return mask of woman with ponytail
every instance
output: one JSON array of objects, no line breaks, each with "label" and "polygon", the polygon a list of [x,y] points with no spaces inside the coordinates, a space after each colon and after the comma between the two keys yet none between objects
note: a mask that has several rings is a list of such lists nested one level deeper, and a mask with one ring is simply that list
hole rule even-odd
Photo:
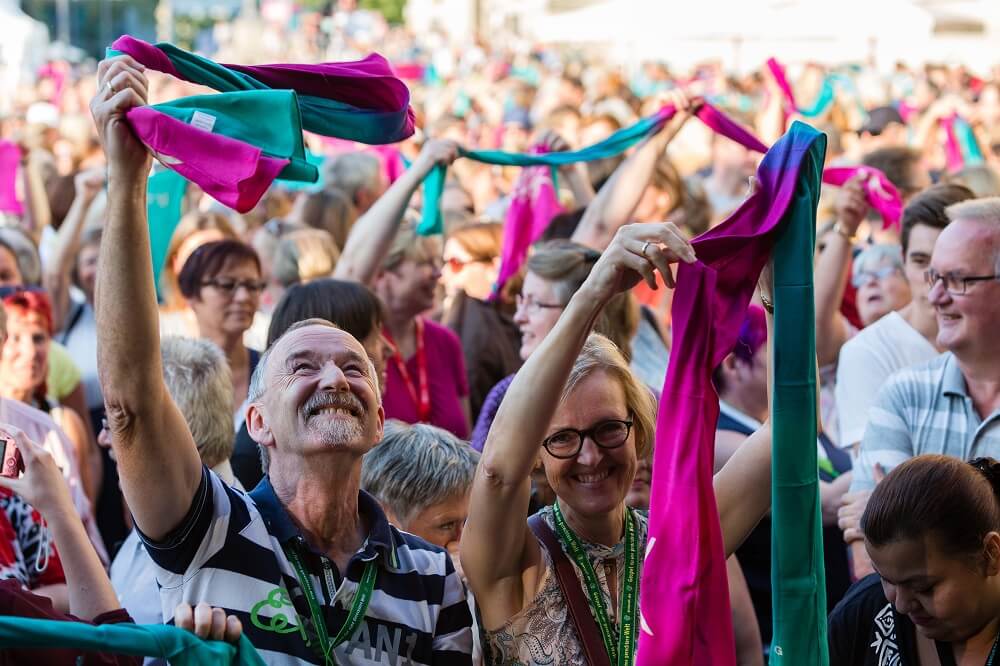
[{"label": "woman with ponytail", "polygon": [[830,663],[839,665],[948,666],[975,666],[1000,664],[1000,494],[1000,463],[990,458],[978,458],[970,463],[942,455],[923,455],[908,460],[893,470],[874,490],[860,522],[865,545],[876,573],[857,582],[830,616]]}]

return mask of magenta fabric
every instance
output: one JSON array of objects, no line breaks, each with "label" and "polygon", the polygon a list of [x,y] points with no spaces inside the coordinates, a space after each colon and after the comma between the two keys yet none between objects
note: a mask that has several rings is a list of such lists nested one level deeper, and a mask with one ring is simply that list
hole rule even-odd
[{"label": "magenta fabric", "polygon": [[382,164],[384,172],[390,184],[394,183],[402,174],[406,169],[400,151],[396,145],[376,145],[369,148],[379,159]]},{"label": "magenta fabric", "polygon": [[[395,77],[387,60],[376,52],[359,61],[310,64],[279,64],[255,65],[223,64],[225,68],[245,73],[274,89],[292,89],[301,94],[334,99],[361,108],[394,111],[409,104],[410,94],[405,84]],[[414,120],[414,113],[411,107],[408,114],[411,127]]]},{"label": "magenta fabric", "polygon": [[170,59],[164,52],[152,44],[135,38],[129,35],[122,35],[112,44],[111,48],[127,54],[146,67],[172,76],[179,79],[183,78]]},{"label": "magenta fabric", "polygon": [[770,72],[774,78],[776,83],[783,94],[786,102],[785,107],[786,110],[796,110],[797,107],[793,91],[790,84],[787,79],[785,71],[783,67],[773,56],[766,61],[766,65]]},{"label": "magenta fabric", "polygon": [[[504,234],[502,245],[501,261],[493,297],[497,295],[499,288],[518,272],[526,257],[529,246],[540,238],[553,218],[562,212],[552,178],[553,167],[543,166],[523,168],[513,188],[504,226]],[[547,148],[539,145],[532,148],[530,152],[534,154],[543,154],[548,152]]]},{"label": "magenta fabric", "polygon": [[749,149],[758,152],[765,153],[769,150],[766,145],[741,125],[730,118],[716,108],[706,103],[697,110],[696,115],[705,125],[716,132],[733,140]]},{"label": "magenta fabric", "polygon": [[867,174],[863,183],[867,203],[881,215],[884,229],[899,228],[903,206],[900,194],[895,186],[880,170],[867,166],[855,167],[833,167],[823,170],[823,182],[831,185],[840,186],[859,173]]},{"label": "magenta fabric", "polygon": [[148,107],[144,106],[131,108],[126,117],[134,132],[160,161],[189,180],[198,184],[205,192],[225,205],[244,214],[252,209],[289,160],[270,157],[263,154],[260,148],[223,135],[205,131]]},{"label": "magenta fabric", "polygon": [[[430,423],[449,431],[463,439],[468,439],[470,430],[462,405],[462,399],[470,395],[461,344],[456,334],[446,327],[429,320],[424,319],[424,339],[427,363],[427,372],[431,404]],[[393,418],[409,423],[418,423],[418,410],[394,362],[390,360],[386,365],[387,380],[382,400],[386,419]],[[415,355],[405,361],[408,372],[414,383],[418,381],[418,366]]]},{"label": "magenta fabric", "polygon": [[641,627],[637,665],[648,666],[710,664],[714,666],[735,665],[734,640],[720,522],[713,489],[714,440],[719,401],[711,383],[711,372],[733,348],[759,275],[768,258],[774,242],[774,234],[794,194],[797,178],[810,145],[794,130],[770,150],[757,170],[758,188],[726,221],[692,241],[698,260],[692,264],[679,264],[672,308],[674,338],[657,421],[647,551],[641,582]]},{"label": "magenta fabric", "polygon": [[0,212],[21,216],[24,212],[23,203],[17,198],[17,177],[19,170],[21,151],[15,143],[8,141],[0,141]]},{"label": "magenta fabric", "polygon": [[940,124],[945,132],[945,140],[944,149],[946,158],[947,168],[949,172],[954,173],[961,170],[964,166],[964,160],[961,149],[956,136],[954,127],[957,116],[954,114],[940,119]]}]

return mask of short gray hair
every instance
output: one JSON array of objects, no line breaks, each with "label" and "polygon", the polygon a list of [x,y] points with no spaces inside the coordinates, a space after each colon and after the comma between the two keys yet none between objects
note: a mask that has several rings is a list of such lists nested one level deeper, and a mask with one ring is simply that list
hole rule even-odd
[{"label": "short gray hair", "polygon": [[324,170],[324,186],[338,189],[344,193],[355,203],[358,191],[364,188],[374,188],[377,184],[382,166],[377,157],[366,153],[352,152],[337,156],[328,162]]},{"label": "short gray hair", "polygon": [[480,455],[469,444],[443,429],[427,424],[408,424],[394,420],[386,421],[383,440],[363,457],[361,476],[361,488],[376,497],[380,503],[398,519],[405,522],[427,507],[458,495],[467,493],[471,488]]},{"label": "short gray hair", "polygon": [[[270,345],[262,354],[251,376],[248,391],[248,404],[259,403],[266,390],[265,378],[268,365],[272,351],[281,339],[290,333],[301,328],[315,325],[324,326],[338,330],[344,330],[327,320],[319,318],[311,318],[296,322],[290,326],[277,338]],[[381,399],[380,383],[378,374],[371,358],[366,356],[369,376],[374,384],[376,396]],[[259,445],[262,469],[266,476],[269,469],[269,455],[265,446]]]},{"label": "short gray hair", "polygon": [[904,267],[902,251],[899,245],[885,243],[887,244],[877,244],[869,246],[859,253],[855,258],[853,262],[852,277],[856,279],[862,272],[887,260],[897,269],[902,270]]},{"label": "short gray hair", "polygon": [[24,285],[37,285],[41,284],[42,270],[40,257],[37,246],[24,230],[17,226],[0,226],[0,244],[10,250],[14,256]]},{"label": "short gray hair", "polygon": [[196,444],[203,463],[211,468],[229,459],[233,452],[234,438],[232,415],[232,400],[233,392],[230,368],[222,350],[209,340],[174,336],[167,336],[161,340],[161,351],[164,379],[168,390],[184,417]]},{"label": "short gray hair", "polygon": [[996,255],[994,261],[995,272],[1000,273],[1000,197],[986,197],[959,202],[947,207],[945,213],[950,221],[966,220],[994,226],[995,246]]}]

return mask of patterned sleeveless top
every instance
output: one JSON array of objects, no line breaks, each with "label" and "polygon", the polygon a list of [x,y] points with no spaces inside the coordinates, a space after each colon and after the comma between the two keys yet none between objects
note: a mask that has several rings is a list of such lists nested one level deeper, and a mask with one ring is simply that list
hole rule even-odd
[{"label": "patterned sleeveless top", "polygon": [[[584,650],[546,549],[541,546],[544,568],[540,590],[532,602],[494,631],[485,630],[484,662],[492,666],[588,666]],[[618,638],[618,603],[613,604],[608,585],[606,562],[614,560],[618,589],[614,599],[621,599],[625,553],[624,538],[613,547],[581,541],[597,576],[606,607],[614,610],[612,620],[616,641]],[[647,513],[636,511],[640,554],[645,552],[648,532]],[[539,512],[551,529],[555,531],[552,508],[548,506]],[[579,585],[584,586],[582,574],[573,562]]]}]

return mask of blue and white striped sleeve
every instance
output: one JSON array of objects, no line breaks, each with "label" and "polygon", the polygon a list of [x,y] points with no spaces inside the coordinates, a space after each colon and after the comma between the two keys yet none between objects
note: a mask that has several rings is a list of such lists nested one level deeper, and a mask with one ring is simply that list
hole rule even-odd
[{"label": "blue and white striped sleeve", "polygon": [[436,622],[432,645],[433,649],[433,665],[470,666],[472,662],[473,639],[472,632],[472,619],[463,582],[455,569],[450,557],[446,557],[446,576],[441,609]]}]

